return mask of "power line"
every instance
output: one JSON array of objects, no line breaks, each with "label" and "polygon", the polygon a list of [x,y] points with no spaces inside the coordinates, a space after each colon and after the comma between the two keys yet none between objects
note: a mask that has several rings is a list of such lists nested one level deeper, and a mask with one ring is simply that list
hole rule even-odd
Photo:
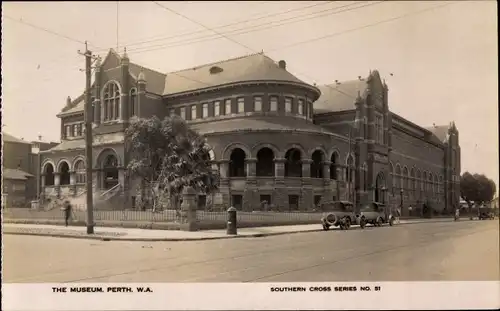
[{"label": "power line", "polygon": [[[307,20],[329,16],[365,7],[382,3],[383,1],[379,1],[374,3],[369,3],[359,6],[351,8],[349,7],[360,4],[358,2],[319,11],[302,15],[289,17],[284,19],[275,20],[251,26],[231,30],[224,33],[226,36],[229,35],[236,36],[270,29]],[[218,40],[216,39],[224,38],[216,33],[215,34],[199,36],[194,38],[180,40],[172,42],[146,46],[129,49],[130,52],[139,53],[146,52],[174,47],[182,46],[209,41]],[[206,32],[202,30],[198,32]],[[175,38],[179,36],[171,36]]]},{"label": "power line", "polygon": [[190,18],[182,14],[162,5],[156,1],[152,1],[156,4],[162,8],[186,19],[190,21],[215,33],[233,42],[250,50],[254,51],[253,49],[228,37],[221,33],[209,27]]},{"label": "power line", "polygon": [[283,49],[286,49],[300,45],[325,39],[360,30],[380,25],[386,23],[401,19],[409,16],[414,15],[420,14],[426,12],[440,8],[451,5],[457,3],[455,2],[452,3],[448,2],[448,3],[412,12],[402,15],[370,24],[364,26],[351,29],[319,37],[295,43],[285,46],[269,50],[268,51],[270,52]]},{"label": "power line", "polygon": [[[282,15],[287,14],[291,12],[298,11],[314,7],[332,3],[334,1],[327,1],[325,2],[317,3],[303,7],[292,9],[282,12],[269,14],[255,18],[243,20],[240,20],[226,24],[214,27],[212,28],[217,29],[226,28],[231,26],[238,25],[270,17]],[[129,47],[138,45],[170,39],[189,36],[192,35],[206,32],[205,28],[204,30],[200,30],[179,34],[163,37],[152,37],[149,39],[123,44]],[[265,1],[258,4],[262,4],[268,2],[273,2],[271,1]]]},{"label": "power line", "polygon": [[[61,38],[63,38],[70,41],[81,44],[85,44],[85,41],[79,40],[60,33],[56,32],[52,30],[48,29],[23,21],[22,18],[18,19],[12,17],[4,14],[3,17],[22,24],[45,32]],[[100,48],[96,46],[95,46],[93,47]]]}]

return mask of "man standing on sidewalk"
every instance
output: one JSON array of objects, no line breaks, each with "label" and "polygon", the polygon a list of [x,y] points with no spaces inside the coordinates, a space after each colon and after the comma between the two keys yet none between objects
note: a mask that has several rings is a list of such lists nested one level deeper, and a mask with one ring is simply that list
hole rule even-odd
[{"label": "man standing on sidewalk", "polygon": [[65,225],[67,228],[69,221],[69,220],[71,216],[72,206],[69,201],[70,200],[66,200],[65,199],[63,208],[65,220]]}]

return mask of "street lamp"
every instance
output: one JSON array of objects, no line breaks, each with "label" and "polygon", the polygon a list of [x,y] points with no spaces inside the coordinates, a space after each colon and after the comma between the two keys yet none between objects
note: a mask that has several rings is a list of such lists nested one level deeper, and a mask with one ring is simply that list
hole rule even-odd
[{"label": "street lamp", "polygon": [[400,189],[400,208],[402,212],[403,206],[403,202],[404,204],[403,199],[403,193],[404,193],[403,189]]}]

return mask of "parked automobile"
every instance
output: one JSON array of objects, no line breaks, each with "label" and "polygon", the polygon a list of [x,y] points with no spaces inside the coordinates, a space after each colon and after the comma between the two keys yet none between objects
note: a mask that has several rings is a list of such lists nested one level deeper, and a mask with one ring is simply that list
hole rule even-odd
[{"label": "parked automobile", "polygon": [[361,207],[360,213],[357,217],[361,228],[365,228],[366,224],[371,224],[379,227],[388,222],[390,226],[393,226],[395,220],[395,216],[390,213],[388,209],[384,204],[377,202],[372,202]]},{"label": "parked automobile", "polygon": [[356,216],[354,212],[354,203],[347,201],[336,201],[332,202],[326,202],[321,204],[322,211],[325,211],[321,220],[322,225],[324,230],[329,230],[331,226],[339,227],[343,230],[346,230],[350,228],[351,224],[356,223]]},{"label": "parked automobile", "polygon": [[492,221],[495,217],[493,211],[489,208],[481,208],[478,216],[479,220],[491,219]]}]

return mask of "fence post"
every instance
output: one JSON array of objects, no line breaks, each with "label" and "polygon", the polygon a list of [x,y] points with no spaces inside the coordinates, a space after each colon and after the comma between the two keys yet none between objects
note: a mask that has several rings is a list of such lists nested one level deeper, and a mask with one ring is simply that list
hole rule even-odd
[{"label": "fence post", "polygon": [[237,235],[237,209],[231,206],[227,211],[228,215],[227,228],[227,235]]},{"label": "fence post", "polygon": [[196,210],[196,198],[197,192],[191,187],[186,187],[183,192],[182,197],[183,195],[183,201],[181,206],[182,214],[185,218],[180,225],[180,229],[184,231],[197,231]]}]

